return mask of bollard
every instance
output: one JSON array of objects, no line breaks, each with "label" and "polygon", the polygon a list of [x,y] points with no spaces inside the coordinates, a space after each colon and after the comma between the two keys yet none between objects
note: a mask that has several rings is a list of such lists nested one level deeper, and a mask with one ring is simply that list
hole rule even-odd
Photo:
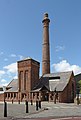
[{"label": "bollard", "polygon": [[31,99],[31,105],[33,105],[33,101]]},{"label": "bollard", "polygon": [[4,102],[4,117],[7,117],[7,104],[8,103]]},{"label": "bollard", "polygon": [[13,98],[12,100],[12,105],[13,103]]},{"label": "bollard", "polygon": [[36,109],[38,112],[38,101],[36,101]]},{"label": "bollard", "polygon": [[41,101],[39,101],[39,107],[41,110]]},{"label": "bollard", "polygon": [[79,105],[80,101],[79,102],[79,97],[77,97],[77,105]]},{"label": "bollard", "polygon": [[55,93],[54,104],[56,104],[56,95]]},{"label": "bollard", "polygon": [[26,101],[26,113],[28,113],[28,101]]},{"label": "bollard", "polygon": [[56,99],[55,97],[54,103],[56,104]]},{"label": "bollard", "polygon": [[20,100],[18,100],[18,104],[20,104]]}]

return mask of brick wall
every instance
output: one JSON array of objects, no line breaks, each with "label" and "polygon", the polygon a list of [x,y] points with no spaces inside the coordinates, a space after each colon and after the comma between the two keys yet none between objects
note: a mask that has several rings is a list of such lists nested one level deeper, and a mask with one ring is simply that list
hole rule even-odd
[{"label": "brick wall", "polygon": [[39,79],[39,64],[37,64],[33,62],[32,61],[32,66],[30,67],[32,67],[31,80],[31,89],[33,89],[33,86],[34,88],[37,83],[38,83]]},{"label": "brick wall", "polygon": [[4,93],[3,93],[1,94],[0,95],[0,101],[4,101]]},{"label": "brick wall", "polygon": [[59,93],[59,101],[62,102],[74,102],[75,94],[75,84],[74,75],[72,74],[70,79],[67,85],[63,91],[64,92]]},{"label": "brick wall", "polygon": [[40,63],[32,59],[25,59],[27,60],[18,61],[18,75],[19,87],[19,91],[23,92],[21,91],[25,92],[24,91],[30,92],[36,84],[39,79],[39,71]]}]

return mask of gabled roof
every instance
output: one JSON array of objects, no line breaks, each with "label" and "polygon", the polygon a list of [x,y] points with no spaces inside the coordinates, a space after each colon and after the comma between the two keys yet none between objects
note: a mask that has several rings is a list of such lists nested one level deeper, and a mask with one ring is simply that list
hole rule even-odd
[{"label": "gabled roof", "polygon": [[35,90],[43,87],[44,86],[45,86],[49,89],[47,90],[54,91],[56,88],[56,91],[63,91],[65,87],[66,87],[69,82],[71,76],[73,72],[71,71],[67,72],[62,72],[56,73],[46,74],[41,77],[39,82],[35,88],[33,89]]},{"label": "gabled roof", "polygon": [[11,88],[5,91],[6,92],[18,92],[18,88],[14,87]]},{"label": "gabled roof", "polygon": [[45,90],[50,91],[48,87],[45,85],[37,89],[32,90],[31,92],[37,92]]},{"label": "gabled roof", "polygon": [[[73,72],[71,71],[67,72],[62,72],[56,73],[46,74],[41,77],[38,83],[34,88],[33,91],[41,91],[44,86],[48,91],[54,91],[56,88],[56,91],[63,91],[65,87],[66,87],[69,82],[71,76]],[[8,92],[18,92],[18,79],[14,79],[7,85],[7,89],[8,87],[9,89],[5,91]]]},{"label": "gabled roof", "polygon": [[10,88],[9,89],[5,91],[8,92],[18,92],[18,79],[13,79],[7,86],[6,88]]},{"label": "gabled roof", "polygon": [[76,75],[75,74],[75,79],[77,83],[80,79],[81,81],[81,73]]},{"label": "gabled roof", "polygon": [[18,79],[13,79],[7,86],[7,88],[14,87],[18,87]]},{"label": "gabled roof", "polygon": [[38,82],[38,84],[32,89],[34,90],[39,89],[40,87],[40,89],[44,86],[46,86],[49,90],[49,78],[48,77],[44,77],[42,76]]}]

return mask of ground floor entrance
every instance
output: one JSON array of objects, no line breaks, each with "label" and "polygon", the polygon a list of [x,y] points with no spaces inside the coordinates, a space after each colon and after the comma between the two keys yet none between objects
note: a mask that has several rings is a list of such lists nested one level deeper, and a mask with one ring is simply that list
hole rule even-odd
[{"label": "ground floor entrance", "polygon": [[41,95],[41,100],[44,101],[49,101],[49,93],[45,92],[44,91]]}]

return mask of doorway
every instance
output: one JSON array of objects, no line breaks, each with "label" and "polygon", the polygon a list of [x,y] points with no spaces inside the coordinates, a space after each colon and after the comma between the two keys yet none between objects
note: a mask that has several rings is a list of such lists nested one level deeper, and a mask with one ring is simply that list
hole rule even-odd
[{"label": "doorway", "polygon": [[49,101],[49,93],[47,91],[43,91],[42,94],[42,101]]}]

